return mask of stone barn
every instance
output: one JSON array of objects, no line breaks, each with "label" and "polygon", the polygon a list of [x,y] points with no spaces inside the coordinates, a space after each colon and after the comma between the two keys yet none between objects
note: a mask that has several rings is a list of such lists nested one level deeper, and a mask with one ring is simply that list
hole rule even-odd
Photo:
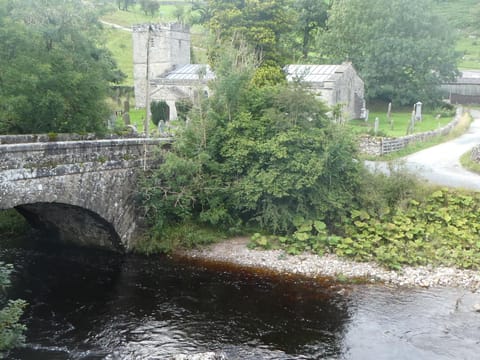
[{"label": "stone barn", "polygon": [[450,103],[455,104],[480,104],[480,70],[464,70],[455,80],[449,83],[446,83],[441,86],[442,91],[445,93],[445,97],[449,99]]},{"label": "stone barn", "polygon": [[284,69],[288,81],[293,81],[297,80],[303,82],[314,92],[330,106],[338,104],[344,104],[344,110],[348,119],[360,118],[362,114],[362,109],[365,105],[364,96],[364,84],[361,78],[357,74],[351,63],[346,62],[340,65],[287,65]]}]

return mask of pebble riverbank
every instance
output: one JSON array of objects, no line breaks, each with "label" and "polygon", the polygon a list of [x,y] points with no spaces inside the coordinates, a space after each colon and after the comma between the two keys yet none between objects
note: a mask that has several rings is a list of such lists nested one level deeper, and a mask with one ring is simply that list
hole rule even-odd
[{"label": "pebble riverbank", "polygon": [[245,268],[269,270],[281,274],[301,275],[307,277],[328,277],[346,279],[361,279],[366,282],[373,283],[381,283],[399,286],[437,287],[459,287],[475,291],[480,288],[480,271],[462,270],[456,268],[423,266],[419,267],[404,267],[398,271],[389,270],[370,262],[358,262],[347,260],[331,254],[320,256],[312,254],[305,254],[293,256],[286,254],[281,250],[259,250],[247,248],[248,239],[241,237],[232,239],[197,249],[180,251],[175,254],[186,259],[225,263]]}]

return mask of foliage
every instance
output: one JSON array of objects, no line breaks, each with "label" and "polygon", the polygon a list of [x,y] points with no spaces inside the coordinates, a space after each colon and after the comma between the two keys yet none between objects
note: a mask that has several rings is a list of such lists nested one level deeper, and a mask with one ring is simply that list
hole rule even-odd
[{"label": "foliage", "polygon": [[464,194],[444,189],[432,192],[424,201],[410,200],[405,208],[399,208],[390,214],[379,217],[371,216],[367,211],[358,211],[352,212],[351,222],[346,227],[346,237],[337,245],[335,252],[340,255],[348,255],[360,260],[369,260],[374,259],[393,268],[399,268],[402,264],[417,265],[433,264],[476,269],[480,269],[480,243],[479,239],[480,229],[478,216],[480,203],[480,196],[476,194]]},{"label": "foliage", "polygon": [[155,101],[151,102],[150,107],[152,117],[152,121],[157,127],[161,120],[162,121],[168,121],[169,119],[169,108],[168,104],[164,101],[160,101]]},{"label": "foliage", "polygon": [[226,238],[226,234],[219,229],[216,229],[189,222],[187,222],[180,224],[176,224],[173,226],[165,226],[159,234],[156,228],[154,233],[144,237],[137,243],[136,242],[134,251],[141,254],[150,255],[160,253],[168,253],[175,249],[182,248],[191,248],[197,246],[210,244]]},{"label": "foliage", "polygon": [[12,2],[0,1],[0,67],[2,71],[0,77],[0,133],[65,132],[99,132],[103,130],[108,113],[106,102],[110,83],[121,81],[123,76],[116,68],[114,60],[106,49],[100,46],[100,25],[92,11],[79,0],[66,2],[59,0],[50,1],[46,4],[22,0]]},{"label": "foliage", "polygon": [[326,106],[298,84],[280,84],[257,87],[251,82],[254,70],[248,61],[238,64],[238,54],[226,54],[217,66],[217,79],[213,85],[213,96],[195,104],[190,115],[191,121],[180,129],[171,152],[163,154],[164,162],[142,185],[142,197],[146,212],[159,235],[171,224],[190,222],[223,228],[232,233],[246,225],[256,226],[272,233],[284,234],[293,233],[296,228],[293,220],[297,215],[309,219],[320,219],[329,224],[340,223],[354,200],[358,185],[361,165],[353,159],[356,149],[353,139],[343,128],[331,123],[325,115]]},{"label": "foliage", "polygon": [[[404,265],[416,266],[420,265],[451,266],[476,270],[480,269],[480,221],[479,217],[480,203],[480,194],[476,193],[471,194],[444,189],[421,190],[414,184],[396,177],[377,178],[366,193],[374,196],[368,202],[363,202],[364,207],[359,210],[352,210],[350,216],[346,218],[343,237],[330,235],[323,222],[296,218],[299,223],[295,232],[288,236],[270,236],[255,234],[251,239],[250,246],[268,249],[280,248],[291,254],[298,254],[306,251],[321,254],[328,252],[362,261],[375,261],[393,269],[399,269]],[[380,192],[374,189],[379,186]]]},{"label": "foliage", "polygon": [[320,30],[324,28],[327,20],[327,10],[329,9],[329,5],[326,1],[312,0],[301,0],[294,2],[294,7],[298,14],[298,20],[296,23],[295,27],[301,38],[301,53],[303,59],[307,59],[312,47],[312,41],[316,36]]},{"label": "foliage", "polygon": [[13,237],[20,236],[26,233],[29,228],[29,226],[25,219],[14,209],[0,211],[0,239],[4,240],[5,239],[7,240]]},{"label": "foliage", "polygon": [[390,1],[378,0],[339,0],[334,2],[327,23],[328,30],[322,35],[322,52],[332,61],[351,61],[364,81],[368,98],[388,99],[400,104],[412,104],[420,100],[424,103],[433,103],[439,99],[438,86],[441,82],[453,78],[456,73],[456,64],[457,56],[454,50],[454,33],[449,27],[447,23],[433,13],[430,0],[394,0]]},{"label": "foliage", "polygon": [[188,117],[188,113],[192,110],[193,104],[191,100],[189,99],[182,99],[178,101],[175,104],[177,111],[177,117],[179,120],[186,121]]},{"label": "foliage", "polygon": [[154,0],[140,0],[140,5],[146,16],[148,14],[153,17],[158,11],[160,7],[160,3],[158,1]]},{"label": "foliage", "polygon": [[0,306],[3,306],[0,310],[0,357],[3,357],[7,351],[16,347],[22,346],[25,340],[24,331],[26,330],[25,326],[19,323],[20,318],[26,305],[26,302],[22,300],[7,300],[4,294],[5,290],[10,284],[10,276],[12,269],[11,265],[0,262]]},{"label": "foliage", "polygon": [[260,58],[266,61],[272,61],[279,65],[284,65],[286,59],[290,57],[291,48],[285,40],[292,31],[295,18],[295,13],[289,5],[287,0],[236,0],[227,2],[220,0],[209,0],[208,5],[209,10],[208,27],[217,40],[224,41],[229,41],[240,39],[245,40],[250,47],[253,48]]}]

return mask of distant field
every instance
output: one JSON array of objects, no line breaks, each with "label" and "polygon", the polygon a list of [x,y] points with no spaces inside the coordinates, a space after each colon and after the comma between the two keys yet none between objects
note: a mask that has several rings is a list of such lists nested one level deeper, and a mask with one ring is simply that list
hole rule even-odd
[{"label": "distant field", "polygon": [[457,43],[456,50],[463,54],[461,59],[458,65],[460,69],[480,69],[480,36],[471,35],[461,38]]},{"label": "distant field", "polygon": [[458,63],[459,69],[480,69],[480,27],[479,23],[480,15],[480,1],[476,0],[446,0],[446,1],[436,1],[435,11],[444,17],[458,32],[459,38],[457,42],[456,49],[462,56]]},{"label": "distant field", "polygon": [[111,28],[106,27],[105,33],[107,42],[106,41],[106,45],[113,55],[117,62],[119,69],[127,75],[127,77],[121,85],[133,86],[133,57],[132,34],[129,32]]},{"label": "distant field", "polygon": [[132,25],[137,24],[152,22],[153,23],[174,21],[175,17],[174,12],[176,7],[181,5],[167,5],[161,4],[159,11],[155,16],[146,15],[141,9],[140,5],[131,6],[128,11],[116,10],[102,16],[102,20],[123,26],[128,27]]}]

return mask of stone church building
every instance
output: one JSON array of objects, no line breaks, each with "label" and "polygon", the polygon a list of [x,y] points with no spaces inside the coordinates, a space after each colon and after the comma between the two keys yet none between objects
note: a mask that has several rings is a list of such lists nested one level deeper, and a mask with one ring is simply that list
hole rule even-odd
[{"label": "stone church building", "polygon": [[[180,24],[145,24],[133,26],[134,87],[136,107],[145,107],[147,100],[147,89],[149,89],[149,102],[162,100],[166,101],[170,108],[170,119],[175,119],[177,115],[175,106],[175,102],[185,98],[192,99],[199,94],[209,94],[208,82],[215,77],[208,65],[190,63],[190,48],[191,44],[189,28]],[[360,118],[361,110],[364,105],[364,83],[358,76],[350,62],[339,65],[287,65],[284,70],[289,81],[299,80],[305,82],[307,86],[330,106],[342,103],[347,119]],[[149,72],[147,77],[147,67]]]}]

